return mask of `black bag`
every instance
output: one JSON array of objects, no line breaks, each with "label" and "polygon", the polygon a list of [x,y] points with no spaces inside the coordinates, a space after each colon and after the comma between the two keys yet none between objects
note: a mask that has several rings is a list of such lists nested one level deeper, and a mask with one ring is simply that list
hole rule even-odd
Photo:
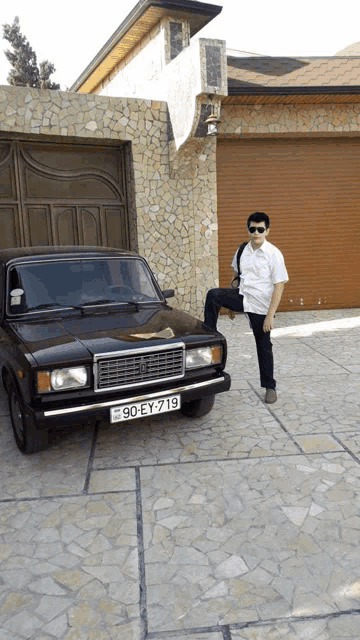
[{"label": "black bag", "polygon": [[241,256],[244,250],[248,243],[249,242],[244,242],[239,246],[236,257],[237,269],[238,275],[233,278],[231,285],[232,288],[238,288],[240,285],[240,278],[241,274],[240,267],[240,262]]}]

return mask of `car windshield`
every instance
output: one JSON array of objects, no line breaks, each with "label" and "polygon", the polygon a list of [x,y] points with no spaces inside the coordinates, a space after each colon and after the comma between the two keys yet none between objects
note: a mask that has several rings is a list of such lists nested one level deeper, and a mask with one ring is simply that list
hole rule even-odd
[{"label": "car windshield", "polygon": [[79,307],[105,304],[130,303],[134,304],[159,301],[160,299],[147,266],[142,260],[135,258],[119,258],[95,259],[77,259],[53,261],[46,261],[13,266],[10,270],[8,296],[8,310],[11,315],[15,315],[39,310],[54,309],[64,307]]}]

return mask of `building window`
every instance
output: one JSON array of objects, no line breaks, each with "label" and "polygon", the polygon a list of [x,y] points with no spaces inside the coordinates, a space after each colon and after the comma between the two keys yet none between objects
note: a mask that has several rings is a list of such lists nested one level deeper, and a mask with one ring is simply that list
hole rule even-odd
[{"label": "building window", "polygon": [[183,24],[176,22],[170,22],[170,60],[173,60],[183,49]]}]

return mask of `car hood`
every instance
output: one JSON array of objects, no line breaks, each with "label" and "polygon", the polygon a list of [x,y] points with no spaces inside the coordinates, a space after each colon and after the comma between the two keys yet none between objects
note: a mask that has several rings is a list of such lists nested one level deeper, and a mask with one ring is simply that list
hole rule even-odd
[{"label": "car hood", "polygon": [[43,319],[11,323],[12,329],[40,366],[77,362],[81,360],[90,360],[94,354],[109,353],[127,349],[132,349],[145,344],[163,344],[164,340],[173,342],[186,337],[186,342],[208,342],[215,333],[200,321],[185,313],[168,307],[141,308],[137,311],[106,311],[98,310],[94,313],[81,317],[73,315],[66,317],[57,314]]}]

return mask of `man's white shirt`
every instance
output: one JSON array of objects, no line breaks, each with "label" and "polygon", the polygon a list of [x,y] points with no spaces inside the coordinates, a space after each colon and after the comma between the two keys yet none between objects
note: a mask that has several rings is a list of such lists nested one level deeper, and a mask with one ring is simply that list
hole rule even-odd
[{"label": "man's white shirt", "polygon": [[[275,284],[288,281],[288,275],[283,256],[280,250],[265,239],[261,246],[254,250],[250,241],[246,246],[241,256],[240,265],[241,276],[239,292],[244,298],[244,311],[257,314],[266,315],[270,304]],[[236,250],[232,263],[232,268],[237,272]]]}]

